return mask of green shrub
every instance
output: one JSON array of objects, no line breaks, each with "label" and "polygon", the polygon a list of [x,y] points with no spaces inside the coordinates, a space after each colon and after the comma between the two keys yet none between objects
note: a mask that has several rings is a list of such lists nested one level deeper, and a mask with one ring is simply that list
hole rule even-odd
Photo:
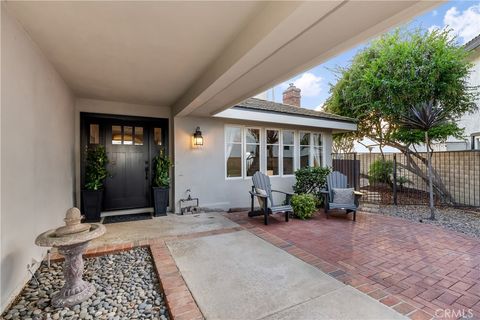
[{"label": "green shrub", "polygon": [[403,189],[405,185],[410,184],[410,185],[414,183],[406,177],[402,176],[398,176],[396,180],[397,182],[398,187],[402,190]]},{"label": "green shrub", "polygon": [[153,176],[154,174],[153,183],[153,187],[161,187],[168,188],[170,185],[170,180],[169,173],[171,165],[170,159],[165,155],[163,151],[160,151],[158,155],[154,157]]},{"label": "green shrub", "polygon": [[323,202],[323,198],[320,192],[326,185],[326,177],[330,172],[330,168],[326,167],[305,167],[295,171],[296,182],[293,189],[296,194],[310,194],[314,195],[316,199],[316,203],[319,207]]},{"label": "green shrub", "polygon": [[296,194],[292,196],[291,202],[295,216],[303,220],[311,218],[316,210],[316,200],[314,195],[310,194]]},{"label": "green shrub", "polygon": [[103,188],[104,180],[108,177],[109,173],[106,168],[109,161],[106,152],[105,147],[100,145],[89,147],[86,149],[85,162],[85,190],[100,190]]},{"label": "green shrub", "polygon": [[368,174],[369,184],[378,183],[386,183],[392,186],[393,168],[394,166],[393,161],[389,160],[380,159],[376,160],[370,165]]}]

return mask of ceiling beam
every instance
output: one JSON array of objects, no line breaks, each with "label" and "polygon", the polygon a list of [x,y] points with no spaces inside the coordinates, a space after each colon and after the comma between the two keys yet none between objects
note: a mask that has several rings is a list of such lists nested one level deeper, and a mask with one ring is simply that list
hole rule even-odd
[{"label": "ceiling beam", "polygon": [[280,7],[276,4],[269,4],[255,17],[221,55],[173,106],[173,113],[178,116],[184,116],[190,114],[207,116],[220,112],[245,99],[250,97],[317,65],[410,19],[438,5],[445,1],[387,1],[377,2],[345,1],[330,1],[326,2],[314,2],[286,3]]}]

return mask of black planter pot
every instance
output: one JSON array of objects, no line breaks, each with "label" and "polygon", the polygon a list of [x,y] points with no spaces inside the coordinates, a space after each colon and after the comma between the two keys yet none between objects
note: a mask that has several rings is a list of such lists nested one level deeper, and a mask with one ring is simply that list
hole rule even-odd
[{"label": "black planter pot", "polygon": [[164,216],[168,215],[166,213],[168,204],[169,192],[169,188],[161,187],[152,187],[153,191],[154,205],[154,216],[158,217],[159,216]]},{"label": "black planter pot", "polygon": [[100,222],[100,216],[102,208],[103,198],[103,190],[82,190],[82,206],[87,222]]}]

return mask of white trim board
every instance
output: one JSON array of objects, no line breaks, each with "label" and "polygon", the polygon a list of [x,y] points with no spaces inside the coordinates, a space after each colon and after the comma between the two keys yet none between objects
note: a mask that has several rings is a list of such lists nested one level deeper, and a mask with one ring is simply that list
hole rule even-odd
[{"label": "white trim board", "polygon": [[231,108],[213,115],[213,117],[221,118],[256,121],[263,122],[282,124],[296,125],[304,127],[311,127],[324,128],[342,131],[357,131],[357,124],[341,121],[322,119],[304,116],[297,116],[282,114],[267,112],[249,111],[251,110],[243,110]]}]

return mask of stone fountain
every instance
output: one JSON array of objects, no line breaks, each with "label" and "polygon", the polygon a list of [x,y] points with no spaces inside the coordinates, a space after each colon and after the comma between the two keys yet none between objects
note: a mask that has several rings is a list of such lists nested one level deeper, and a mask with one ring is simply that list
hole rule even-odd
[{"label": "stone fountain", "polygon": [[90,241],[103,235],[106,229],[103,224],[87,224],[81,223],[82,217],[79,208],[72,208],[67,211],[64,221],[66,225],[56,229],[52,229],[41,234],[35,240],[36,245],[46,247],[54,247],[58,248],[58,252],[65,257],[63,274],[64,272],[65,284],[60,291],[52,297],[52,305],[55,307],[70,307],[80,303],[88,299],[95,291],[95,287],[82,279],[84,264],[82,255]]}]

